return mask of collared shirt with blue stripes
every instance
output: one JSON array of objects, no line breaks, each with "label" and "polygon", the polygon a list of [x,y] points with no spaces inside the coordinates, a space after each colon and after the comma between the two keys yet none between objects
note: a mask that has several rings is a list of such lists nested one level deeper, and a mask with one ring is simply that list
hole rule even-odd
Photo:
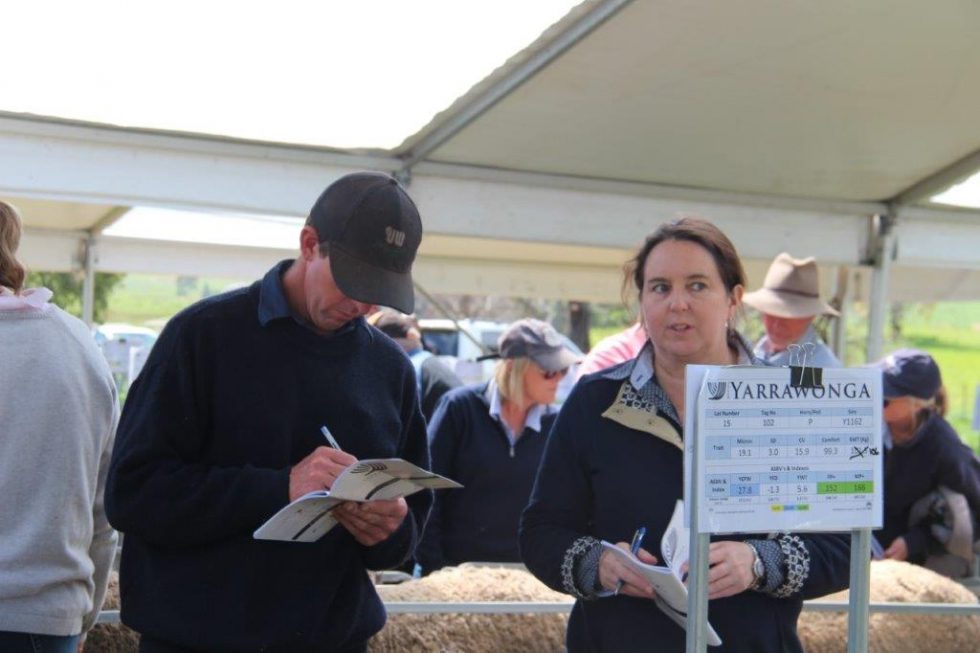
[{"label": "collared shirt with blue stripes", "polygon": [[[619,365],[604,373],[600,373],[601,378],[616,380],[629,379],[629,388],[622,399],[631,405],[648,411],[652,408],[680,425],[680,420],[676,409],[657,379],[654,368],[652,343],[647,342],[631,364]],[[748,343],[738,334],[738,365],[761,364],[752,354]]]}]

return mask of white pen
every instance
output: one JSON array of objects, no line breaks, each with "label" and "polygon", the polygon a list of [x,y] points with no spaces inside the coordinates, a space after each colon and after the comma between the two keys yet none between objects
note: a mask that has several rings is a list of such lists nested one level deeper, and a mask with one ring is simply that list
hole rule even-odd
[{"label": "white pen", "polygon": [[339,451],[343,451],[339,444],[329,430],[326,425],[322,425],[320,430],[323,434],[331,447]]}]

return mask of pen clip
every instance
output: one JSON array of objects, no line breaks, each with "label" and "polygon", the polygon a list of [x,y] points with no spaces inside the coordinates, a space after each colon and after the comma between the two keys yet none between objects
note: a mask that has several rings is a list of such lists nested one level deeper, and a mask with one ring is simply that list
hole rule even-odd
[{"label": "pen clip", "polygon": [[631,553],[635,556],[638,552],[641,546],[643,538],[645,537],[646,532],[646,528],[642,526],[635,531],[630,547]]}]

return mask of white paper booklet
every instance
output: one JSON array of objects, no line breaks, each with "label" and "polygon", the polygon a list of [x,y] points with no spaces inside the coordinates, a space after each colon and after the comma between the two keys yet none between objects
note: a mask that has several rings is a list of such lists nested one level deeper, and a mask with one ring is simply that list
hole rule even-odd
[{"label": "white paper booklet", "polygon": [[254,532],[253,537],[257,539],[304,542],[313,542],[325,535],[337,522],[332,515],[333,509],[342,502],[349,501],[363,502],[392,499],[407,496],[424,489],[461,488],[460,484],[452,480],[425,470],[402,459],[367,459],[355,463],[348,467],[337,477],[330,490],[314,491],[299,498],[284,507]]},{"label": "white paper booklet", "polygon": [[[683,628],[686,628],[688,591],[683,582],[682,565],[687,562],[689,555],[689,531],[684,525],[684,515],[683,502],[678,500],[674,512],[661,540],[661,551],[663,555],[665,566],[660,566],[645,564],[628,552],[608,542],[603,541],[603,546],[648,580],[656,591],[655,602],[663,612]],[[707,624],[707,643],[712,646],[721,645],[721,640],[711,625]]]}]

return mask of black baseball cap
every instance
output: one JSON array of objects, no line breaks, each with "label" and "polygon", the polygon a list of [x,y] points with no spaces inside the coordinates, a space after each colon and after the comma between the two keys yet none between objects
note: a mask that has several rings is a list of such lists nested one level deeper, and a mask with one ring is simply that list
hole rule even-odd
[{"label": "black baseball cap", "polygon": [[928,353],[913,349],[900,349],[880,360],[876,365],[882,369],[883,397],[888,398],[911,396],[923,399],[930,399],[934,397],[942,385],[940,370],[934,360]]},{"label": "black baseball cap", "polygon": [[373,172],[361,172],[343,176],[326,188],[313,206],[308,223],[316,229],[320,242],[328,243],[330,268],[336,284],[345,295],[357,301],[396,308],[406,314],[414,311],[414,294],[411,270],[422,236],[421,220],[415,204],[401,185],[390,175]]}]

